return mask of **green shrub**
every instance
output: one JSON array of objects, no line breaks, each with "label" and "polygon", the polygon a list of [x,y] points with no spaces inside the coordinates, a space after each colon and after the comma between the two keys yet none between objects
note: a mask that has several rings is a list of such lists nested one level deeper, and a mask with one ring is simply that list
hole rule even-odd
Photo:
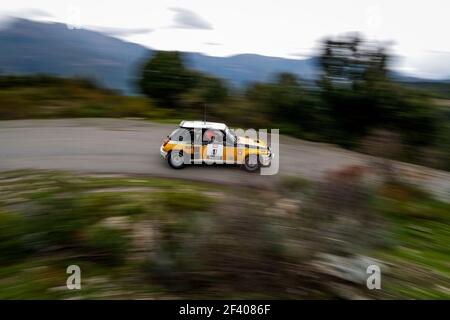
[{"label": "green shrub", "polygon": [[[224,296],[228,294],[259,293],[268,296],[283,296],[286,286],[292,285],[294,274],[285,269],[289,266],[283,243],[288,237],[269,217],[262,215],[260,207],[254,208],[248,207],[242,204],[232,208],[219,208],[213,212],[175,212],[159,222],[158,237],[147,265],[147,271],[154,282],[162,285],[170,291],[194,294],[203,293]],[[304,278],[308,278],[309,274],[304,274]]]},{"label": "green shrub", "polygon": [[115,228],[96,224],[86,229],[83,238],[83,245],[103,262],[115,264],[121,262],[130,246],[129,239],[125,236],[123,231]]},{"label": "green shrub", "polygon": [[165,192],[163,193],[159,193],[162,202],[167,209],[178,211],[199,211],[204,210],[209,207],[212,203],[212,199],[209,197],[199,193],[189,192]]},{"label": "green shrub", "polygon": [[[199,287],[206,281],[202,273],[206,270],[205,262],[201,254],[202,247],[205,243],[204,240],[209,231],[202,227],[205,226],[205,216],[200,216],[197,214],[186,213],[176,214],[170,214],[170,217],[161,221],[159,230],[160,236],[153,251],[149,261],[147,261],[147,272],[150,271],[150,275],[156,282],[166,286],[170,290],[187,289]],[[197,273],[197,276],[190,276]]]},{"label": "green shrub", "polygon": [[1,261],[10,261],[20,256],[24,253],[25,249],[24,240],[23,242],[25,220],[20,214],[9,212],[0,211],[0,253]]},{"label": "green shrub", "polygon": [[287,190],[291,192],[304,191],[310,188],[311,186],[311,182],[301,177],[295,176],[287,176],[282,178],[281,183],[282,187],[286,188]]},{"label": "green shrub", "polygon": [[90,104],[85,106],[84,106],[79,109],[78,114],[79,117],[101,117],[106,115],[105,107],[101,105]]},{"label": "green shrub", "polygon": [[31,118],[37,111],[36,107],[31,100],[23,91],[25,91],[21,89],[12,89],[14,90],[0,91],[0,119],[6,119],[4,120],[15,119]]},{"label": "green shrub", "polygon": [[116,207],[117,210],[122,214],[128,216],[141,214],[146,212],[144,211],[146,211],[144,206],[140,204],[136,203],[127,203]]},{"label": "green shrub", "polygon": [[28,236],[37,249],[53,246],[62,247],[75,245],[80,230],[84,227],[90,225],[98,219],[94,213],[81,201],[80,196],[76,191],[69,195],[51,194],[44,197],[38,200],[29,216],[29,221],[27,224],[27,230]]}]

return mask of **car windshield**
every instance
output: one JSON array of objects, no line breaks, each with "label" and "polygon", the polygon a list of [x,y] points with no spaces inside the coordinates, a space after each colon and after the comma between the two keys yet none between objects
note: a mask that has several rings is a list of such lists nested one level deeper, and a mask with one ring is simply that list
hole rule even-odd
[{"label": "car windshield", "polygon": [[232,130],[227,127],[225,128],[225,132],[227,136],[227,140],[230,139],[233,143],[237,141],[237,139],[236,135],[233,130]]}]

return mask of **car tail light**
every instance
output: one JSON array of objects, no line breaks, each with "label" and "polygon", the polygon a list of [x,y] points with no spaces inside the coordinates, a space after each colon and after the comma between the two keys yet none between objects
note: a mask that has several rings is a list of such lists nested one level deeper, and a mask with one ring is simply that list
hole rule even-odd
[{"label": "car tail light", "polygon": [[169,138],[165,138],[163,141],[163,146],[166,146],[167,144],[170,140]]}]

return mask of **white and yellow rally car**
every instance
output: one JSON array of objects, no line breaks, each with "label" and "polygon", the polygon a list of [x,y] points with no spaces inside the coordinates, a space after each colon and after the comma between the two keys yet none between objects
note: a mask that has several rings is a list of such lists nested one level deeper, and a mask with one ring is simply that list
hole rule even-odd
[{"label": "white and yellow rally car", "polygon": [[164,140],[160,150],[161,155],[166,159],[172,168],[179,169],[183,167],[187,164],[200,163],[236,164],[243,165],[247,171],[255,171],[261,166],[269,166],[274,156],[270,149],[265,142],[255,138],[237,136],[235,132],[222,123],[199,121],[182,121],[177,129],[176,129]]}]

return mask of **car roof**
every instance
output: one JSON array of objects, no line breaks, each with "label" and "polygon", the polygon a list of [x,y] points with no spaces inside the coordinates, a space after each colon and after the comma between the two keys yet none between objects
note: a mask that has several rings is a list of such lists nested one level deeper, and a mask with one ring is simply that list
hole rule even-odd
[{"label": "car roof", "polygon": [[211,129],[224,130],[227,126],[223,123],[212,122],[198,121],[181,121],[180,126],[180,127],[187,128],[200,128]]}]

